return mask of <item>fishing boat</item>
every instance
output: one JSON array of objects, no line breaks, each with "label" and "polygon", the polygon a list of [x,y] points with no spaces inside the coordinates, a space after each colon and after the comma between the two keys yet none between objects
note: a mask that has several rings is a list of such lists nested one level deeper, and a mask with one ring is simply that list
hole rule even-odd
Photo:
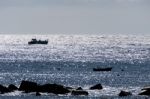
[{"label": "fishing boat", "polygon": [[93,71],[111,71],[112,69],[112,67],[109,67],[105,68],[93,68]]},{"label": "fishing boat", "polygon": [[41,40],[33,39],[27,43],[30,45],[33,44],[48,44],[48,40]]}]

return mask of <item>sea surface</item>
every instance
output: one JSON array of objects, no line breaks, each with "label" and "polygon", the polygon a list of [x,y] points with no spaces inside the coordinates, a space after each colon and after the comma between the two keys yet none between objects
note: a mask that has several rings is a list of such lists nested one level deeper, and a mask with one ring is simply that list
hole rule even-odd
[{"label": "sea surface", "polygon": [[[142,88],[146,86],[150,86],[150,36],[138,35],[75,35],[0,35],[0,84],[7,86],[10,84],[14,84],[19,87],[22,80],[27,80],[36,82],[40,84],[51,83],[55,83],[73,87],[81,87],[85,90],[89,92],[89,96],[82,96],[60,95],[54,95],[43,93],[43,95],[39,97],[35,96],[35,93],[25,94],[18,91],[12,92],[13,93],[1,94],[0,97],[2,99],[51,99],[88,99],[86,98],[93,99],[115,99],[119,98],[118,95],[121,90],[129,91],[133,93],[133,96],[124,97],[123,99],[141,99],[150,98],[150,97],[136,95],[140,93]],[[48,39],[48,45],[28,45],[28,42],[33,38],[44,40]],[[97,67],[112,67],[112,71],[106,72],[94,72],[93,69]],[[98,90],[92,91],[88,88],[99,83],[102,83],[103,88],[102,90]]]}]

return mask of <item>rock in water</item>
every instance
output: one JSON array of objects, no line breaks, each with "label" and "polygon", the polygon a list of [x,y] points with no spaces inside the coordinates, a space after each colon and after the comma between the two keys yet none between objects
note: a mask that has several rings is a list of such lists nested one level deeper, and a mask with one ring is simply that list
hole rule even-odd
[{"label": "rock in water", "polygon": [[42,95],[38,92],[36,92],[36,96],[40,96]]},{"label": "rock in water", "polygon": [[145,95],[150,96],[150,90],[146,90],[146,91],[139,93],[139,95]]},{"label": "rock in water", "polygon": [[75,88],[71,87],[65,87],[69,90],[73,90]]},{"label": "rock in water", "polygon": [[119,94],[119,96],[128,96],[133,94],[131,92],[121,91]]},{"label": "rock in water", "polygon": [[146,87],[141,90],[150,90],[150,87]]},{"label": "rock in water", "polygon": [[40,85],[38,88],[38,92],[45,92],[57,94],[66,94],[70,92],[68,89],[61,85],[55,84],[46,84],[44,85]]},{"label": "rock in water", "polygon": [[12,91],[18,90],[18,87],[14,86],[16,85],[10,84],[8,87],[9,90]]},{"label": "rock in water", "polygon": [[99,90],[103,89],[102,85],[100,84],[96,84],[98,85],[95,85],[91,87],[90,86],[90,90]]},{"label": "rock in water", "polygon": [[29,81],[22,81],[20,86],[19,89],[20,91],[31,92],[36,92],[38,88],[37,83]]},{"label": "rock in water", "polygon": [[75,90],[71,92],[71,95],[83,95],[87,96],[88,94],[88,92],[87,91],[79,90]]},{"label": "rock in water", "polygon": [[84,90],[80,87],[79,87],[75,90]]},{"label": "rock in water", "polygon": [[141,89],[145,91],[142,92],[138,94],[140,95],[145,95],[150,96],[150,88],[145,88]]},{"label": "rock in water", "polygon": [[6,93],[11,92],[8,88],[2,85],[0,85],[0,93],[2,94]]},{"label": "rock in water", "polygon": [[24,91],[28,93],[29,92],[44,92],[58,94],[65,94],[70,92],[67,88],[61,85],[55,84],[50,84],[38,85],[37,83],[28,81],[22,81],[22,82],[19,88],[20,91]]}]

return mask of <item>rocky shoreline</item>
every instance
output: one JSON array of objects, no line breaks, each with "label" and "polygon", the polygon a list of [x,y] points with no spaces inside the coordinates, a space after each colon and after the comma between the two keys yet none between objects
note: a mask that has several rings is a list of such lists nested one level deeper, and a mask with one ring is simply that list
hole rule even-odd
[{"label": "rocky shoreline", "polygon": [[[19,87],[15,86],[16,85],[10,84],[10,85],[6,87],[7,86],[0,85],[0,94],[11,93],[9,92],[19,91],[23,93],[29,94],[27,93],[35,92],[35,96],[39,96],[43,95],[40,93],[49,93],[57,95],[67,95],[69,94],[73,96],[88,96],[89,94],[89,92],[85,90],[81,87],[75,88],[62,85],[58,84],[51,84],[49,83],[41,85],[35,82],[30,81],[26,81],[25,80],[21,81],[21,83]],[[150,96],[150,87],[145,88],[141,89],[141,93],[137,94],[138,95],[142,96],[140,95]],[[118,96],[121,97],[128,96],[132,96],[132,93],[127,91],[122,91],[124,90],[120,91],[120,93],[118,93]],[[97,84],[92,86],[88,89],[91,90],[102,90],[103,88],[104,87],[100,84]]]}]

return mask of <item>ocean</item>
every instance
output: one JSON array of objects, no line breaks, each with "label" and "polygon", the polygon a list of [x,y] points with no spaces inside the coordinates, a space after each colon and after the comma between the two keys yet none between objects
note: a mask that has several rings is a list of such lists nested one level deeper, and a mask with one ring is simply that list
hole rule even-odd
[{"label": "ocean", "polygon": [[[121,90],[128,91],[132,92],[133,96],[122,97],[125,99],[131,99],[129,98],[137,99],[141,99],[150,98],[150,97],[146,96],[139,96],[138,93],[140,93],[142,88],[150,85],[150,36],[138,35],[0,35],[0,84],[7,86],[10,84],[13,84],[19,87],[22,80],[26,80],[36,82],[40,84],[53,83],[74,87],[74,88],[81,87],[90,94],[87,96],[73,96],[69,94],[67,95],[58,95],[43,93],[42,96],[37,97],[34,93],[30,93],[26,94],[19,91],[12,92],[10,93],[0,94],[0,98],[3,99],[50,99],[88,99],[86,98],[93,99],[118,99],[122,98],[118,96]],[[33,38],[44,40],[48,39],[48,45],[37,44],[33,45],[28,45],[28,42]],[[98,67],[112,67],[112,71],[105,72],[96,72],[92,69]],[[90,87],[99,83],[103,86],[103,90],[89,90]]]}]

